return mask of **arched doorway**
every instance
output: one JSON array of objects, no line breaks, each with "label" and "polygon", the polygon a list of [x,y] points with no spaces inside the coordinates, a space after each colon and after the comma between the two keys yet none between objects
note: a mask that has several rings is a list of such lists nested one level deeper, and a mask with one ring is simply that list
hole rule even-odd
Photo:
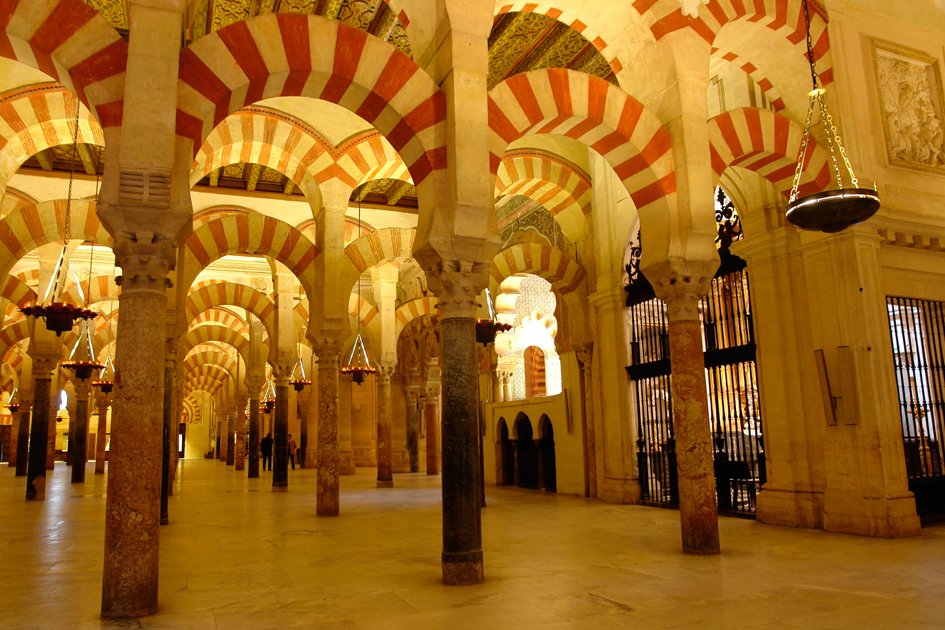
[{"label": "arched doorway", "polygon": [[533,437],[533,431],[530,420],[523,414],[519,414],[515,422],[515,460],[516,464],[515,477],[516,485],[525,488],[538,489],[539,485],[538,466],[538,449]]},{"label": "arched doorway", "polygon": [[511,486],[515,485],[515,449],[512,442],[509,437],[509,430],[504,418],[500,418],[497,429],[498,440],[496,444],[496,462],[497,484],[502,485]]},{"label": "arched doorway", "polygon": [[523,353],[523,358],[525,370],[526,398],[541,397],[546,396],[546,386],[545,359],[544,352],[536,346],[528,346]]},{"label": "arched doorway", "polygon": [[547,491],[556,492],[556,464],[553,426],[549,418],[543,415],[539,424],[539,432],[540,438],[538,442],[540,486]]}]

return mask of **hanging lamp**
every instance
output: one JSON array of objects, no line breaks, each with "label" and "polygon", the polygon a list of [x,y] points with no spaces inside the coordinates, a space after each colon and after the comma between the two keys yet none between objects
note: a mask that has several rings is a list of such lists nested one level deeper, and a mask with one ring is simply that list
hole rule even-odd
[{"label": "hanging lamp", "polygon": [[268,380],[265,386],[265,390],[263,399],[260,405],[260,409],[263,413],[268,414],[274,410],[275,404],[275,393],[274,386],[271,380]]},{"label": "hanging lamp", "polygon": [[[803,13],[805,22],[807,55],[810,67],[812,90],[808,93],[809,101],[805,127],[786,213],[787,221],[802,229],[834,233],[867,219],[877,211],[881,203],[876,188],[861,188],[848,158],[835,123],[829,111],[825,97],[826,91],[819,83],[814,58],[808,0],[802,0]],[[815,108],[819,110],[832,169],[837,188],[817,193],[799,196],[799,186],[807,156],[813,117]]]},{"label": "hanging lamp", "polygon": [[[72,152],[66,205],[64,215],[63,246],[52,273],[50,281],[39,304],[27,305],[18,310],[28,317],[42,317],[48,330],[55,332],[58,337],[64,332],[72,329],[76,320],[88,320],[96,316],[95,312],[82,306],[62,301],[70,273],[75,277],[75,272],[71,263],[68,245],[71,235],[71,204],[77,152],[79,121],[79,104],[76,100],[76,109],[74,118]],[[80,298],[84,298],[81,293],[81,286],[76,275],[75,281],[79,290]]]},{"label": "hanging lamp", "polygon": [[476,341],[486,346],[494,342],[498,332],[504,332],[513,328],[510,324],[499,322],[496,317],[496,314],[488,287],[485,291],[487,308],[489,316],[487,319],[477,319],[476,324]]},{"label": "hanging lamp", "polygon": [[20,407],[20,403],[16,399],[19,388],[15,387],[11,393],[7,406],[11,414],[15,414],[19,411]]},{"label": "hanging lamp", "polygon": [[[339,371],[343,374],[350,374],[354,383],[359,385],[364,382],[368,374],[376,373],[376,369],[372,366],[361,335],[360,309],[361,301],[361,282],[359,277],[357,283],[358,306],[357,325],[358,332],[350,354],[345,364]],[[361,228],[361,194],[358,192],[358,238],[360,238]]]},{"label": "hanging lamp", "polygon": [[[98,379],[92,382],[92,386],[97,388],[104,394],[110,394],[113,389],[115,378],[115,366],[110,352],[112,343],[112,321],[114,317],[114,311],[109,314],[108,329],[108,336],[106,354],[104,364],[99,374]],[[112,281],[114,285],[114,266],[112,269]],[[90,287],[89,293],[92,292]]]},{"label": "hanging lamp", "polygon": [[301,392],[306,386],[311,385],[312,381],[306,378],[304,367],[301,355],[301,333],[300,336],[297,348],[297,360],[292,371],[290,383],[292,385],[296,392]]},{"label": "hanging lamp", "polygon": [[106,366],[102,363],[98,362],[95,358],[91,334],[90,321],[83,321],[81,330],[79,336],[70,353],[69,359],[60,365],[64,368],[73,370],[75,377],[80,380],[84,381],[90,378],[93,370],[101,370]]}]

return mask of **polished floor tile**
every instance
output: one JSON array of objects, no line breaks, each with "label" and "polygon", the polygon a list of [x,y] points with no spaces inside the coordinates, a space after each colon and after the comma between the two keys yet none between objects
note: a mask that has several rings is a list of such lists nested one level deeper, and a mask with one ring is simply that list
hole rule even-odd
[{"label": "polished floor tile", "polygon": [[473,587],[446,587],[440,581],[441,521],[439,479],[419,474],[395,475],[395,488],[376,489],[372,470],[342,478],[341,517],[315,518],[314,470],[290,470],[290,492],[272,493],[270,472],[254,481],[216,461],[188,460],[181,463],[169,509],[171,523],[161,529],[160,611],[152,617],[122,622],[100,622],[105,478],[94,474],[90,463],[85,484],[69,484],[69,468],[57,463],[45,502],[25,502],[25,480],[3,465],[0,472],[0,628],[330,628],[381,629],[676,628],[865,629],[942,628],[945,624],[945,526],[925,528],[919,538],[884,540],[770,526],[736,518],[720,520],[723,554],[718,557],[692,557],[680,553],[678,512],[607,504],[581,498],[502,488],[487,488],[488,507],[482,512],[486,581]]}]

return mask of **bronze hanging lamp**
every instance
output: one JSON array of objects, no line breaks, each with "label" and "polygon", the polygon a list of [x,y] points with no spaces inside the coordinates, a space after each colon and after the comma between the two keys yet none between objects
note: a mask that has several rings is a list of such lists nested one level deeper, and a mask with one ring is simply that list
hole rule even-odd
[{"label": "bronze hanging lamp", "polygon": [[[110,355],[112,340],[112,321],[114,317],[114,311],[109,314],[108,327],[108,337],[106,353],[106,357],[102,368],[98,376],[98,379],[92,382],[92,386],[97,388],[104,394],[110,394],[113,389],[115,378],[115,368],[111,353]],[[112,272],[112,282],[114,285],[114,266]],[[91,287],[89,292],[91,293]]]},{"label": "bronze hanging lamp", "polygon": [[[28,317],[42,317],[48,330],[55,332],[58,337],[64,332],[72,329],[77,320],[89,320],[96,316],[95,311],[62,300],[70,275],[75,276],[75,272],[71,263],[68,243],[71,238],[71,211],[72,193],[77,155],[79,120],[79,104],[76,100],[76,109],[73,124],[73,135],[72,152],[66,205],[64,215],[63,246],[53,270],[51,278],[40,303],[26,306],[18,310]],[[76,275],[75,279],[81,297],[81,286]]]},{"label": "bronze hanging lamp", "polygon": [[297,360],[292,371],[290,383],[292,385],[296,392],[301,392],[306,386],[311,385],[312,381],[306,377],[303,361],[301,355],[302,342],[300,333],[299,341],[297,347]]},{"label": "bronze hanging lamp", "polygon": [[265,414],[269,414],[274,410],[275,404],[275,389],[272,381],[268,380],[266,383],[263,399],[260,404],[260,410]]},{"label": "bronze hanging lamp", "polygon": [[[359,385],[365,381],[367,375],[376,373],[376,369],[371,364],[361,333],[360,307],[361,303],[361,282],[359,277],[357,283],[358,306],[357,325],[357,335],[350,354],[345,364],[339,371],[343,374],[350,374],[354,383]],[[360,239],[361,227],[361,198],[359,193],[358,200],[358,236]]]},{"label": "bronze hanging lamp", "polygon": [[498,332],[504,332],[511,329],[512,325],[498,321],[496,315],[489,289],[485,290],[487,308],[489,317],[486,319],[477,319],[476,324],[476,341],[486,346],[494,342]]},{"label": "bronze hanging lamp", "polygon": [[[802,0],[806,34],[806,46],[812,82],[805,127],[786,213],[787,221],[801,229],[835,233],[871,217],[879,209],[880,201],[876,188],[861,188],[848,158],[835,123],[829,111],[825,96],[826,90],[820,86],[815,64],[811,34],[811,24],[808,4],[809,0]],[[800,181],[806,160],[815,108],[819,111],[836,187],[822,192],[799,196]]]},{"label": "bronze hanging lamp", "polygon": [[84,381],[90,378],[94,370],[102,370],[106,365],[97,361],[95,357],[91,333],[91,323],[87,320],[82,322],[82,326],[78,338],[71,351],[69,359],[60,365],[64,368],[73,370],[75,377],[80,380]]},{"label": "bronze hanging lamp", "polygon": [[11,414],[17,414],[20,408],[20,404],[16,397],[18,392],[18,388],[14,387],[12,392],[11,392],[7,406]]}]

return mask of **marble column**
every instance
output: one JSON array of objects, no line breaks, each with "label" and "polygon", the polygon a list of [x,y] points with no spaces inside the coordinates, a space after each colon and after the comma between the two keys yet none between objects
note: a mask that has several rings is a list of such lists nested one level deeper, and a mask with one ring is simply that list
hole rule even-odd
[{"label": "marble column", "polygon": [[235,470],[240,471],[245,470],[246,466],[246,418],[245,413],[246,403],[246,399],[239,399],[237,404],[236,413],[234,461]]},{"label": "marble column", "polygon": [[175,382],[177,339],[167,337],[165,345],[162,420],[162,458],[160,518],[160,522],[163,526],[169,523],[168,503],[171,483],[171,469],[172,429],[174,409],[173,390]]},{"label": "marble column", "polygon": [[96,395],[98,419],[96,436],[95,463],[95,475],[105,474],[106,440],[107,442],[107,415],[110,402],[110,395],[103,393]]},{"label": "marble column", "polygon": [[226,421],[226,452],[225,459],[227,466],[233,466],[235,462],[235,431],[237,419],[237,413],[234,405],[229,405],[225,411]]},{"label": "marble column", "polygon": [[[419,448],[420,428],[420,399],[421,389],[419,385],[412,382],[406,387],[406,410],[407,432],[407,444],[410,468],[410,472],[419,472],[420,468]],[[418,378],[417,374],[412,378]]]},{"label": "marble column", "polygon": [[393,365],[383,365],[378,368],[377,377],[378,396],[377,439],[376,443],[377,461],[377,487],[387,488],[393,486],[392,471],[392,415],[391,392],[391,377],[395,369]]},{"label": "marble column", "polygon": [[718,262],[690,263],[681,271],[661,274],[647,273],[658,296],[665,301],[669,326],[670,357],[672,368],[671,390],[674,432],[676,443],[682,545],[684,553],[699,554],[719,554],[720,550],[716,491],[713,464],[713,446],[709,419],[702,340],[702,328],[699,316],[699,302],[706,292]]},{"label": "marble column", "polygon": [[[260,415],[258,394],[254,397],[249,399],[249,429],[248,452],[248,478],[259,478],[260,440]],[[250,391],[254,392],[258,392],[259,387],[250,387]]]},{"label": "marble column", "polygon": [[107,491],[102,599],[102,614],[105,618],[151,615],[157,610],[161,497],[163,463],[165,315],[167,278],[171,252],[154,251],[158,248],[116,238],[116,263],[121,267],[119,307],[115,361],[118,367],[115,383]]},{"label": "marble column", "polygon": [[584,461],[585,497],[597,497],[596,444],[595,427],[592,404],[588,397],[592,391],[593,375],[592,369],[593,349],[593,343],[589,342],[579,347],[574,348],[580,372],[580,380],[582,443]]},{"label": "marble column", "polygon": [[[29,437],[26,494],[26,500],[44,500],[46,483],[50,416],[50,396],[51,374],[58,359],[57,355],[37,354],[32,357],[34,382],[33,389],[33,411]],[[42,325],[37,321],[37,326]]]},{"label": "marble column", "polygon": [[15,476],[19,477],[27,475],[29,452],[30,426],[30,418],[33,401],[21,397],[20,402],[21,406],[18,415],[17,421],[18,425],[16,454],[15,463]]},{"label": "marble column", "polygon": [[318,359],[317,388],[318,406],[317,476],[316,515],[321,516],[337,516],[339,512],[339,496],[340,492],[338,456],[338,395],[340,360],[340,343],[333,339],[318,341],[315,348]]},{"label": "marble column", "polygon": [[75,408],[76,412],[73,421],[69,424],[74,424],[73,438],[74,444],[71,449],[72,455],[72,462],[71,483],[83,483],[85,479],[85,472],[87,460],[87,452],[89,417],[88,406],[91,385],[88,379],[75,378],[73,381],[76,400]]},{"label": "marble column", "polygon": [[53,471],[55,467],[56,451],[56,440],[59,422],[58,421],[59,398],[58,397],[59,387],[55,387],[53,383],[58,383],[58,378],[50,379],[49,394],[49,410],[48,414],[46,450],[47,450],[46,460],[46,471]]},{"label": "marble column", "polygon": [[425,398],[424,413],[426,440],[426,469],[427,475],[439,475],[439,424],[438,420],[439,396],[439,383],[435,382],[432,386],[428,385]]},{"label": "marble column", "polygon": [[273,430],[273,471],[272,490],[276,492],[288,491],[288,392],[289,386],[288,382],[292,365],[278,366],[274,369],[276,397]]},{"label": "marble column", "polygon": [[308,386],[304,386],[296,392],[296,398],[297,416],[299,420],[300,432],[300,436],[298,442],[300,450],[296,462],[299,468],[310,468],[307,464],[309,450],[315,446],[311,443],[315,441],[309,439],[308,424],[308,403],[309,395]]}]

